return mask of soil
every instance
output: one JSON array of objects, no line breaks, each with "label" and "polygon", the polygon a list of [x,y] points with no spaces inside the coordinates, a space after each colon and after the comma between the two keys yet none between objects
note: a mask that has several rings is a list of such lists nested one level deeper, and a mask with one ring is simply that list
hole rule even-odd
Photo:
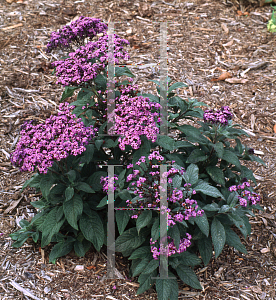
[{"label": "soil", "polygon": [[[46,55],[45,50],[51,32],[57,30],[78,16],[97,17],[105,21],[116,20],[116,33],[130,41],[129,52],[131,58],[140,66],[158,58],[158,21],[174,21],[168,24],[168,70],[170,78],[188,83],[190,88],[180,90],[184,97],[193,97],[215,108],[224,105],[229,105],[234,113],[234,122],[242,125],[249,131],[249,137],[243,137],[243,143],[259,152],[267,167],[254,162],[245,163],[255,173],[258,183],[255,190],[261,195],[261,206],[266,210],[250,218],[253,233],[245,240],[237,230],[249,253],[244,255],[230,247],[226,247],[218,258],[213,257],[209,265],[194,268],[204,289],[198,292],[179,281],[179,299],[275,299],[276,242],[275,201],[276,194],[275,175],[276,111],[275,80],[276,50],[275,34],[268,32],[266,26],[272,11],[270,6],[259,7],[258,3],[208,0],[185,2],[181,0],[151,1],[140,2],[123,0],[101,1],[43,0],[39,1],[29,0],[1,0],[0,5],[0,205],[0,243],[2,250],[0,260],[0,299],[30,299],[9,283],[10,276],[21,283],[28,281],[20,268],[29,257],[28,253],[32,256],[34,263],[23,268],[25,273],[36,275],[35,283],[38,289],[29,284],[34,294],[44,299],[157,299],[157,294],[152,288],[140,296],[134,295],[138,288],[137,278],[99,282],[105,273],[105,255],[99,256],[95,267],[92,263],[96,251],[92,249],[81,259],[71,253],[54,265],[47,261],[52,244],[43,249],[29,240],[23,254],[12,246],[9,234],[18,230],[18,222],[23,217],[30,218],[34,209],[29,203],[37,198],[30,188],[20,193],[21,186],[33,174],[22,173],[10,164],[9,157],[19,139],[20,125],[27,120],[35,119],[41,122],[54,113],[59,102],[63,88],[55,83],[55,77],[51,74],[52,68],[50,63],[61,57],[61,52]],[[145,78],[154,78],[153,69],[138,67],[138,84],[141,88],[151,90],[153,86],[145,82]],[[39,275],[42,269],[56,273],[51,284],[52,292],[44,292],[47,282]],[[116,254],[117,269],[128,277],[128,260]],[[224,72],[229,72],[238,82],[214,80]],[[85,265],[84,273],[75,271],[75,265]],[[12,266],[18,266],[13,270],[7,266],[6,255]],[[247,64],[258,62],[260,67],[252,68]],[[147,35],[157,35],[157,40],[152,42]],[[101,253],[107,253],[104,247]],[[148,61],[142,61],[148,56]],[[114,284],[118,287],[112,290]]]}]

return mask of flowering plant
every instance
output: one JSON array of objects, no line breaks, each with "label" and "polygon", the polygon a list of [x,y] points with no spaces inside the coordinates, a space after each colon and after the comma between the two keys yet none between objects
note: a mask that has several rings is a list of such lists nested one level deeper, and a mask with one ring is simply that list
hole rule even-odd
[{"label": "flowering plant", "polygon": [[[78,90],[76,101],[59,105],[61,111],[57,117],[51,117],[40,125],[24,124],[21,133],[22,137],[10,159],[24,171],[36,171],[32,178],[25,182],[23,189],[29,186],[42,193],[41,200],[30,203],[39,210],[30,223],[25,220],[20,221],[21,229],[10,235],[16,242],[12,245],[19,248],[30,237],[44,247],[50,243],[56,243],[49,254],[49,262],[55,263],[56,259],[65,255],[73,249],[78,256],[84,256],[92,245],[98,252],[107,241],[107,204],[109,184],[114,185],[116,216],[116,250],[131,260],[130,276],[139,276],[140,287],[136,293],[141,294],[155,284],[158,298],[174,300],[178,299],[177,279],[167,279],[167,284],[162,284],[162,279],[157,278],[159,264],[158,255],[165,254],[168,258],[168,277],[176,275],[185,283],[196,289],[202,288],[192,268],[200,264],[208,265],[214,249],[216,259],[227,244],[246,254],[246,249],[231,227],[236,226],[245,237],[250,234],[251,229],[247,214],[254,216],[252,210],[262,209],[259,205],[260,197],[255,193],[249,181],[256,182],[253,172],[241,164],[239,160],[263,161],[254,155],[254,151],[242,145],[240,137],[248,134],[232,122],[232,114],[228,106],[217,110],[202,110],[205,104],[194,99],[185,100],[175,94],[175,90],[186,85],[181,82],[171,83],[171,78],[167,78],[169,86],[167,96],[169,134],[174,130],[178,137],[158,135],[161,121],[158,112],[160,108],[160,81],[152,80],[157,86],[157,95],[139,93],[138,86],[132,84],[133,73],[126,67],[115,67],[115,110],[111,113],[116,117],[111,130],[113,135],[106,136],[107,117],[107,26],[97,19],[81,17],[57,33],[53,33],[47,51],[57,48],[70,48],[73,52],[62,60],[54,63],[58,83],[65,87],[60,102],[71,97]],[[129,42],[114,35],[115,45],[114,53],[115,63],[129,58],[124,48]],[[165,249],[160,238],[160,214],[167,214],[168,237],[170,241]],[[168,186],[168,207],[158,207],[164,183]],[[115,165],[115,177],[108,179],[107,172],[108,165]],[[161,176],[161,164],[168,164],[169,169]],[[235,148],[231,147],[230,139],[235,140]],[[90,38],[89,42],[84,45],[84,38]],[[194,126],[184,123],[189,119]],[[78,49],[72,50],[73,45]]]}]

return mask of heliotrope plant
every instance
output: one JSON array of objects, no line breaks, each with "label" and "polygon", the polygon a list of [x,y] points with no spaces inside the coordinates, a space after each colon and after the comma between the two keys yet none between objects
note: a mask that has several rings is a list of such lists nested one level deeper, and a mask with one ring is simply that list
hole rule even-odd
[{"label": "heliotrope plant", "polygon": [[[202,289],[193,268],[197,265],[209,265],[214,250],[217,259],[226,244],[243,253],[247,252],[239,237],[233,230],[233,226],[237,227],[245,238],[252,233],[248,215],[255,216],[253,211],[262,209],[259,204],[260,196],[255,193],[252,183],[256,184],[256,180],[251,170],[241,164],[242,160],[256,161],[263,164],[262,160],[254,155],[254,149],[243,146],[240,137],[248,134],[233,123],[231,109],[226,106],[216,110],[202,109],[206,104],[193,99],[186,100],[176,95],[175,90],[187,86],[181,82],[171,83],[171,79],[167,77],[168,131],[176,133],[176,138],[160,135],[160,81],[152,80],[157,86],[157,94],[141,94],[131,78],[135,77],[127,67],[115,67],[115,109],[113,113],[114,121],[112,135],[106,136],[107,117],[107,61],[108,43],[107,26],[98,19],[82,17],[52,34],[47,53],[59,48],[72,52],[56,63],[55,72],[58,84],[62,84],[65,88],[61,98],[61,102],[77,93],[76,102],[60,104],[58,117],[52,116],[42,124],[35,125],[28,123],[24,124],[21,131],[22,136],[11,158],[13,163],[19,166],[22,171],[33,171],[37,172],[24,184],[23,189],[29,186],[42,193],[41,200],[31,203],[38,211],[30,223],[24,219],[20,221],[21,229],[10,235],[15,242],[13,247],[21,247],[30,236],[35,242],[41,241],[41,247],[56,242],[49,256],[49,262],[55,263],[56,259],[67,254],[73,249],[80,258],[93,246],[98,252],[107,241],[108,183],[114,184],[116,215],[116,250],[131,260],[130,276],[138,276],[140,286],[137,293],[143,293],[155,284],[159,299],[178,300],[178,284],[176,279],[157,279],[160,253],[168,257],[168,277],[178,276],[183,282],[196,289]],[[114,57],[116,65],[121,60],[126,61],[129,57],[124,48],[129,42],[114,34]],[[165,250],[160,239],[160,214],[167,213],[168,244]],[[166,177],[168,190],[168,208],[159,206],[162,182]],[[115,164],[115,178],[108,178],[107,167]],[[165,178],[160,177],[160,164],[168,164]],[[231,139],[236,142],[233,148],[230,143]],[[192,122],[189,126],[185,120]]]}]

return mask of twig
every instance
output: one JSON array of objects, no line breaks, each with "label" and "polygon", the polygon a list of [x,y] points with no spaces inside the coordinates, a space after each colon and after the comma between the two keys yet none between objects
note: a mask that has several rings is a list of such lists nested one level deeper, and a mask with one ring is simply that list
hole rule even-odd
[{"label": "twig", "polygon": [[10,284],[15,288],[21,292],[23,292],[24,295],[31,297],[31,298],[36,300],[40,300],[41,299],[35,296],[30,292],[22,287],[17,283],[11,280]]}]

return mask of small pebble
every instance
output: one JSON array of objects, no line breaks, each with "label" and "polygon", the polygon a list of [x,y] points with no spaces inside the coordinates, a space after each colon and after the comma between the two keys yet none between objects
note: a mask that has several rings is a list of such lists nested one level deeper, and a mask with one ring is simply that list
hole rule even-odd
[{"label": "small pebble", "polygon": [[82,265],[77,265],[74,269],[74,271],[84,271],[84,266]]}]

